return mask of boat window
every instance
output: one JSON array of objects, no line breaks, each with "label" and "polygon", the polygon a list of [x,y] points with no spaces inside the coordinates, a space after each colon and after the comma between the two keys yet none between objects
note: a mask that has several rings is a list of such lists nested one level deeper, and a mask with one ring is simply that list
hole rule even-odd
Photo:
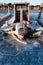
[{"label": "boat window", "polygon": [[22,6],[22,8],[27,8],[27,6]]},{"label": "boat window", "polygon": [[17,6],[17,11],[20,10],[21,7],[24,9],[22,10],[26,10],[28,8],[26,7],[28,6],[24,5],[23,6]]},{"label": "boat window", "polygon": [[21,6],[17,6],[17,8],[21,8]]},{"label": "boat window", "polygon": [[20,10],[21,6],[17,6],[17,11]]}]

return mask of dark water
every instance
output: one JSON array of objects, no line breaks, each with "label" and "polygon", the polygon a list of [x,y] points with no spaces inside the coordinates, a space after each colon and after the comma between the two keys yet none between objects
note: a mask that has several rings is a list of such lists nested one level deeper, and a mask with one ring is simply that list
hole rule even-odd
[{"label": "dark water", "polygon": [[[12,36],[10,36],[4,37],[0,32],[0,65],[43,65],[43,42],[41,42],[40,43],[39,38],[29,39],[30,40],[26,43],[28,44],[21,44],[16,41]],[[31,9],[30,13],[31,12],[30,18],[31,16],[31,21],[34,22],[35,18],[37,18],[36,12],[37,13],[40,11],[32,11]],[[43,21],[43,17],[41,17],[42,23]],[[34,13],[36,14],[31,14]],[[43,35],[42,38],[43,40]],[[3,12],[2,11],[2,13],[3,13]],[[11,14],[12,14],[12,13],[11,12]],[[42,16],[43,16],[43,15],[42,14]],[[10,19],[10,18],[9,17],[9,19]],[[7,18],[7,20],[8,20],[8,19]],[[4,20],[4,22],[5,22],[5,21]]]}]

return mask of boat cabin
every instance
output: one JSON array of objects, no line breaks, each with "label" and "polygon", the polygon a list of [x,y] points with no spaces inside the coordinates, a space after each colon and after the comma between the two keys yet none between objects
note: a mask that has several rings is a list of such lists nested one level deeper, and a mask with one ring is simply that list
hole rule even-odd
[{"label": "boat cabin", "polygon": [[24,20],[28,20],[29,22],[29,3],[25,2],[22,2],[18,3],[14,3],[14,15],[15,21],[16,19],[19,23],[20,22]]}]

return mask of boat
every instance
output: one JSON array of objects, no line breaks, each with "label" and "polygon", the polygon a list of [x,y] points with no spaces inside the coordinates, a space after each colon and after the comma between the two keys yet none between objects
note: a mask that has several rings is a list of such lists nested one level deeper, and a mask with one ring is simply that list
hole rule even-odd
[{"label": "boat", "polygon": [[[42,27],[39,25],[39,28],[38,28],[38,24],[37,25],[35,24],[33,25],[33,24],[30,24],[29,26],[25,26],[25,24],[21,23],[12,24],[12,25],[11,24],[3,27],[3,28],[0,28],[0,29],[2,32],[7,34],[15,35],[18,39],[23,40],[24,39],[24,36],[26,38],[28,36],[28,37],[38,37],[41,36],[42,30],[41,29]],[[35,28],[34,26],[36,26]],[[34,28],[33,28],[34,27]]]},{"label": "boat", "polygon": [[[30,37],[40,37],[42,32],[43,27],[42,27],[37,23],[36,22],[33,24],[34,23],[28,24],[25,25],[23,21],[23,17],[25,20],[25,17],[23,13],[24,13],[23,10],[27,13],[28,13],[28,17],[29,15],[29,13],[27,11],[29,10],[28,6],[26,10],[26,8],[22,9],[24,8],[19,7],[21,8],[18,9],[19,4],[21,6],[21,4],[22,4],[22,7],[24,7],[30,4],[28,3],[21,3],[17,3],[14,5],[16,10],[15,11],[15,16],[16,14],[15,19],[17,19],[17,21],[19,20],[19,22],[15,22],[11,23],[13,24],[8,24],[8,22],[3,25],[0,29],[3,33],[8,34],[12,35],[15,39],[15,37],[18,39],[22,41],[23,41]],[[29,20],[29,18],[27,19]],[[25,5],[24,6],[24,4],[25,4]],[[16,7],[16,5],[17,5],[17,6]],[[18,14],[18,15],[17,16],[17,14]],[[28,22],[29,22],[30,21],[28,21]],[[5,32],[3,32],[3,31],[4,31]]]},{"label": "boat", "polygon": [[41,20],[41,16],[43,9],[43,7],[41,7],[40,11],[36,20],[40,26],[41,25],[43,28],[43,22],[41,22],[40,18]]},{"label": "boat", "polygon": [[[29,39],[31,37],[31,38],[36,37],[36,36],[39,37],[40,36],[42,31],[41,30],[37,30],[37,31],[35,30],[33,31],[33,30],[29,31],[27,30],[27,27],[26,28],[24,24],[21,24],[21,23],[16,23],[16,26],[14,26],[15,29],[13,30],[13,28],[12,29],[10,29],[11,28],[10,26],[8,27],[7,25],[7,30],[5,30],[6,28],[3,29],[1,28],[3,30],[2,32],[3,32],[5,38],[5,36],[7,36],[7,35],[11,35],[12,38],[15,39],[18,42],[22,44],[27,44],[29,42]],[[22,25],[24,25],[23,27]],[[19,27],[18,26],[19,26]],[[10,28],[9,27],[10,27]],[[3,32],[4,31],[4,32]]]}]

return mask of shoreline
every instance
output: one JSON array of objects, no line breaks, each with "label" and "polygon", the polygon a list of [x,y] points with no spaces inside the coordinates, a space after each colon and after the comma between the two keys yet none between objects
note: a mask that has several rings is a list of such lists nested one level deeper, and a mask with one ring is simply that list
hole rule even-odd
[{"label": "shoreline", "polygon": [[[3,4],[0,4],[0,10],[8,10],[8,6],[10,11],[11,10],[14,9],[14,4],[10,3],[6,4],[7,3]],[[41,3],[37,5],[29,5],[30,7],[30,9],[35,10],[41,10],[39,9],[43,8],[43,3]]]},{"label": "shoreline", "polygon": [[[38,8],[37,6],[37,8],[33,7],[35,8],[30,7],[30,10],[40,10],[42,8]],[[0,10],[8,10],[8,9],[4,8],[1,8]],[[14,8],[11,9],[9,8],[9,10],[14,10],[12,9]]]}]

